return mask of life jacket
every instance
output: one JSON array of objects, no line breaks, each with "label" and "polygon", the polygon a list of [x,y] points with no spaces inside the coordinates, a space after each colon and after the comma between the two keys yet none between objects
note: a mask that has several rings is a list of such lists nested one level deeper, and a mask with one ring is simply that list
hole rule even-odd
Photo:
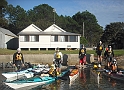
[{"label": "life jacket", "polygon": [[22,56],[19,52],[19,55],[17,52],[16,56],[16,60],[22,60]]},{"label": "life jacket", "polygon": [[108,51],[108,55],[111,56],[112,54],[112,48],[109,48]]},{"label": "life jacket", "polygon": [[108,50],[109,53],[112,53],[112,49],[110,47]]},{"label": "life jacket", "polygon": [[84,54],[85,52],[85,50],[83,49],[81,49],[81,54]]},{"label": "life jacket", "polygon": [[49,69],[49,74],[52,75],[54,71],[54,65],[52,63],[50,70]]},{"label": "life jacket", "polygon": [[56,59],[60,59],[61,57],[61,56],[58,51],[56,54]]},{"label": "life jacket", "polygon": [[101,51],[103,48],[100,44],[99,50]]},{"label": "life jacket", "polygon": [[[56,75],[55,72],[56,74],[55,69],[55,65],[52,64],[50,70],[49,71],[49,75],[54,76]],[[57,75],[59,75],[59,72],[57,72]]]}]

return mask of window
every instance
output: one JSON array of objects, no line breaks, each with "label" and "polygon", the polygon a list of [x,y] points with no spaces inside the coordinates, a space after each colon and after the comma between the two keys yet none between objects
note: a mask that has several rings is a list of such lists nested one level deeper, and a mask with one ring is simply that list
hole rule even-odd
[{"label": "window", "polygon": [[65,42],[68,42],[68,36],[65,36]]},{"label": "window", "polygon": [[76,36],[70,36],[70,42],[78,42],[78,37]]},{"label": "window", "polygon": [[58,35],[55,35],[54,41],[57,42],[58,42]]},{"label": "window", "polygon": [[65,42],[65,36],[58,36],[59,40],[59,42]]},{"label": "window", "polygon": [[39,35],[35,35],[29,36],[30,35],[26,35],[24,36],[20,36],[20,41],[23,42],[38,42],[39,40]]},{"label": "window", "polygon": [[24,42],[24,36],[20,36],[20,38],[19,38],[21,42]]},{"label": "window", "polygon": [[50,40],[51,38],[51,42],[78,42],[78,36],[67,36],[69,35],[62,36],[54,35],[56,36],[51,36]]},{"label": "window", "polygon": [[24,40],[25,42],[29,42],[29,35],[25,35],[27,36],[24,36]]},{"label": "window", "polygon": [[38,35],[32,36],[34,35],[30,36],[30,41],[33,42],[38,42],[39,40],[39,36]]}]

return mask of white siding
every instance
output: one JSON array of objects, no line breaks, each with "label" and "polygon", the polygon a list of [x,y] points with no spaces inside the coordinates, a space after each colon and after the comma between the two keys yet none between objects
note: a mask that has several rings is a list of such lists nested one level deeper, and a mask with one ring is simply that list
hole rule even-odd
[{"label": "white siding", "polygon": [[5,36],[1,31],[0,34],[0,48],[5,48]]},{"label": "white siding", "polygon": [[45,30],[43,31],[46,32],[67,32],[56,25],[54,24],[52,25]]},{"label": "white siding", "polygon": [[20,32],[41,32],[42,30],[33,24],[32,24],[26,28]]},{"label": "white siding", "polygon": [[[52,48],[57,48],[55,47],[64,48],[80,48],[80,36],[78,36],[78,42],[65,42],[64,36],[59,35],[58,40],[60,42],[54,42],[54,36],[48,35],[41,35],[43,34],[39,35],[39,42],[22,42],[24,38],[23,35],[21,38],[19,35],[19,47],[22,48],[49,48],[47,49]],[[41,32],[67,32],[56,25],[54,24],[52,25],[45,30]],[[32,25],[29,26],[22,31],[23,32],[40,32],[41,30],[35,26],[35,27]]]},{"label": "white siding", "polygon": [[[22,48],[57,48],[55,47],[64,48],[79,48],[80,46],[80,41],[79,40],[77,41],[79,42],[50,42],[51,36],[47,35],[49,36],[44,36],[46,35],[43,36],[39,36],[39,42],[20,42],[19,46],[20,45],[19,47]],[[80,38],[78,35],[78,39],[79,39]],[[68,47],[69,46],[71,47]]]}]

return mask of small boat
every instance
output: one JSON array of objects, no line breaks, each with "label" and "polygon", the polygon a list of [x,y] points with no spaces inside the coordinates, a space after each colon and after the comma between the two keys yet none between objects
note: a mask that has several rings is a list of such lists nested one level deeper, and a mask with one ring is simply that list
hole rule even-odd
[{"label": "small boat", "polygon": [[[26,69],[27,70],[22,70],[13,72],[9,72],[3,73],[2,74],[6,79],[7,83],[8,82],[18,79],[25,77],[28,78],[34,77],[32,76],[37,75],[43,74],[48,72],[50,68],[48,67],[35,67],[34,69],[30,68]],[[43,65],[42,64],[42,66],[43,66]]]},{"label": "small boat", "polygon": [[24,77],[24,76],[28,78],[33,77],[34,73],[29,71],[33,69],[31,68],[27,68],[29,69],[19,71],[11,72],[6,72],[1,74],[6,78],[7,83],[8,82],[11,81]]},{"label": "small boat", "polygon": [[74,81],[79,75],[79,70],[78,69],[74,69],[70,72],[69,76],[70,80],[70,83]]},{"label": "small boat", "polygon": [[124,71],[120,71],[115,73],[116,72],[110,72],[110,70],[105,70],[105,72],[103,72],[103,76],[104,75],[113,79],[124,81]]},{"label": "small boat", "polygon": [[68,70],[63,71],[61,74],[54,77],[48,76],[42,76],[44,77],[40,76],[34,77],[26,79],[17,80],[10,82],[4,82],[5,84],[12,88],[16,90],[29,89],[36,88],[34,87],[40,86],[51,83],[56,80],[62,77],[68,72],[69,72],[69,68]]}]

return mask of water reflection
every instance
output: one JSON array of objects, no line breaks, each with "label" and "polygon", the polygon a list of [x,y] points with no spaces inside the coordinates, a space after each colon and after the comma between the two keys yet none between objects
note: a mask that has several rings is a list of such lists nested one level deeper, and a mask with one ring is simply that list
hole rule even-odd
[{"label": "water reflection", "polygon": [[80,69],[79,76],[83,85],[85,85],[86,81],[86,74],[84,69],[82,69],[81,71]]},{"label": "water reflection", "polygon": [[[38,87],[31,90],[124,90],[123,82],[111,79],[111,78],[106,77],[102,75],[102,72],[96,72],[89,68],[85,68],[87,69],[78,70],[80,71],[79,74],[78,78],[70,84],[69,79],[69,77],[65,76],[65,77],[50,84],[49,85],[41,86]],[[4,90],[6,89],[1,89]],[[2,72],[1,70],[0,72]],[[1,78],[3,78],[2,76]]]}]

